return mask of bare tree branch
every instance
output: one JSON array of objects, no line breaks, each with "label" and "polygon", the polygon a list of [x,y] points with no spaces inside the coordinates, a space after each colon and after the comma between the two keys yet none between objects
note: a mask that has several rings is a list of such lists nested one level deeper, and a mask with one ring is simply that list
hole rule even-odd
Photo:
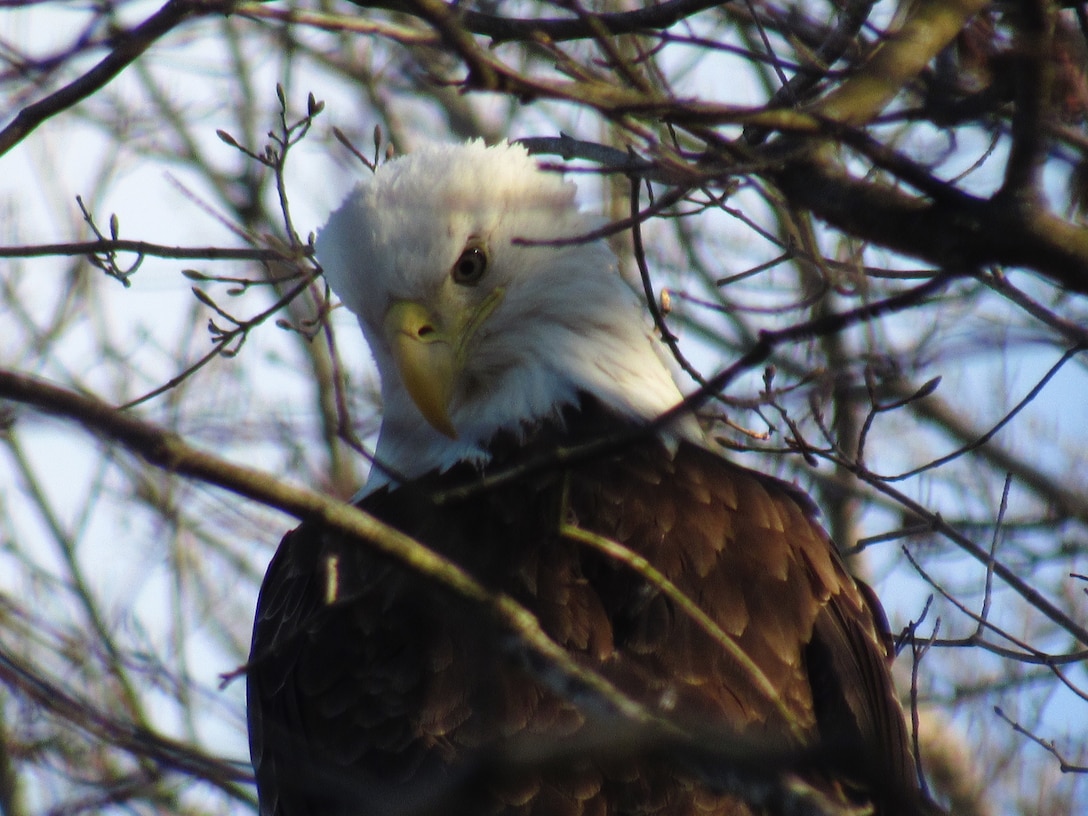
[{"label": "bare tree branch", "polygon": [[116,38],[111,52],[91,70],[78,79],[46,97],[20,110],[11,123],[0,132],[0,157],[6,153],[44,122],[61,112],[68,109],[97,92],[168,32],[195,16],[229,12],[234,0],[169,0],[161,9],[138,26]]},{"label": "bare tree branch", "polygon": [[[587,14],[571,19],[552,18],[530,19],[517,19],[465,9],[457,9],[458,23],[470,32],[490,37],[494,43],[545,38],[557,42],[592,37],[599,30],[612,36],[667,28],[702,11],[725,5],[732,0],[665,0],[633,11]],[[351,1],[363,8],[382,8],[392,11],[406,11],[421,8],[403,0],[383,0],[379,3]],[[432,12],[438,10],[431,5]]]}]

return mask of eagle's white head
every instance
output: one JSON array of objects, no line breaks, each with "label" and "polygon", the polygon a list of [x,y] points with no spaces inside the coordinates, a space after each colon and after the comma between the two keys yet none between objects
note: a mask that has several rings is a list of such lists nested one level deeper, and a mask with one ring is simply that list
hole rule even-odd
[{"label": "eagle's white head", "polygon": [[[576,209],[574,184],[541,170],[523,147],[504,143],[490,148],[476,140],[464,145],[432,146],[384,164],[356,187],[319,233],[315,250],[331,289],[357,317],[378,365],[385,409],[375,459],[367,491],[390,481],[390,471],[409,478],[465,460],[487,462],[487,443],[498,431],[524,432],[589,393],[623,417],[651,421],[682,400],[638,298],[617,272],[614,256],[602,240],[561,245],[537,243],[584,236],[603,222]],[[667,435],[702,440],[696,423],[688,417],[666,431]]]}]

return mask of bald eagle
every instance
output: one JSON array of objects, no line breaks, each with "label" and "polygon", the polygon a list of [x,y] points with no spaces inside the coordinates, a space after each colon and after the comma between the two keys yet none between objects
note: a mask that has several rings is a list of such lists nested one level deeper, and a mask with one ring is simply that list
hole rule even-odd
[{"label": "bald eagle", "polygon": [[[355,189],[320,232],[315,249],[330,287],[357,318],[380,372],[383,416],[372,473],[357,505],[461,566],[490,590],[518,601],[577,665],[673,727],[648,738],[603,699],[535,657],[490,614],[359,542],[307,522],[286,536],[270,564],[259,596],[248,673],[248,711],[252,755],[263,816],[470,814],[678,816],[772,813],[913,813],[920,801],[904,720],[889,677],[887,628],[878,603],[846,570],[802,491],[725,460],[690,416],[651,425],[683,398],[638,299],[617,272],[615,259],[602,241],[576,241],[601,224],[576,208],[574,185],[542,170],[521,146],[472,144],[431,147],[385,163]],[[629,440],[593,457],[569,455],[602,437]]]}]

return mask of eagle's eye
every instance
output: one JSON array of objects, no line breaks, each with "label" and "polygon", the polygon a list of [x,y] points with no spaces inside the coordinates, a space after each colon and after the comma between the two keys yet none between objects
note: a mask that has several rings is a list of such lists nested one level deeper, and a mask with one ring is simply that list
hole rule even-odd
[{"label": "eagle's eye", "polygon": [[482,246],[472,244],[466,247],[451,269],[451,276],[456,284],[472,286],[479,282],[487,269],[488,259],[486,252]]}]

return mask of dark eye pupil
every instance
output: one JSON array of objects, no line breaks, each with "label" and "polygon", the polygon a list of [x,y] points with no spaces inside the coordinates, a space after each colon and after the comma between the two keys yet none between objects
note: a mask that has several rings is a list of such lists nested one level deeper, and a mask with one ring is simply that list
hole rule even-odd
[{"label": "dark eye pupil", "polygon": [[486,256],[482,249],[475,247],[464,250],[454,267],[454,279],[462,283],[473,283],[481,277],[486,268]]}]

